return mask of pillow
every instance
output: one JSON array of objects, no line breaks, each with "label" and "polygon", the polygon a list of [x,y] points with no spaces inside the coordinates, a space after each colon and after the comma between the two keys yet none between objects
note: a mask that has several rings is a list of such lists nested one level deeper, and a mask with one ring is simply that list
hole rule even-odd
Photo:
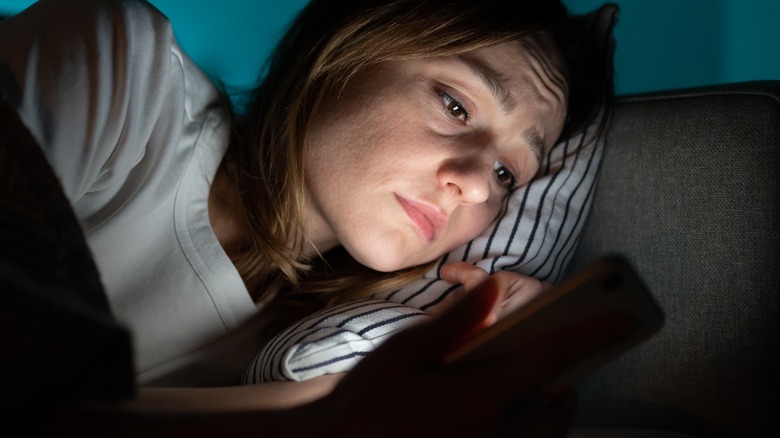
[{"label": "pillow", "polygon": [[[397,331],[427,318],[453,297],[460,286],[450,284],[440,278],[440,270],[445,264],[460,261],[470,262],[492,273],[503,269],[556,283],[565,271],[579,240],[591,203],[604,146],[603,137],[597,139],[592,128],[575,137],[556,144],[545,159],[542,176],[512,194],[507,201],[507,209],[494,225],[474,240],[442,257],[435,266],[419,280],[400,290],[319,312],[288,328],[278,335],[261,350],[245,373],[243,384],[253,384],[271,381],[302,381],[326,374],[349,371],[362,358]],[[614,47],[612,32],[618,16],[618,6],[608,3],[584,17],[584,27],[605,52],[610,73]]]},{"label": "pillow", "polygon": [[243,384],[285,380],[301,381],[326,374],[348,371],[364,356],[395,332],[431,316],[461,287],[441,280],[440,271],[445,264],[460,261],[471,262],[491,273],[501,270],[508,270],[555,283],[564,272],[577,244],[589,210],[604,146],[604,139],[594,139],[587,131],[571,139],[556,144],[545,159],[543,175],[515,192],[508,198],[506,212],[488,230],[467,244],[445,255],[422,278],[399,290],[321,311],[286,329],[265,346],[245,373]]},{"label": "pillow", "polygon": [[396,332],[410,325],[430,317],[425,312],[413,307],[381,299],[367,298],[327,309],[312,315],[293,325],[274,338],[257,356],[244,375],[244,384],[253,384],[271,381],[302,381],[323,375],[348,371],[363,357]]}]

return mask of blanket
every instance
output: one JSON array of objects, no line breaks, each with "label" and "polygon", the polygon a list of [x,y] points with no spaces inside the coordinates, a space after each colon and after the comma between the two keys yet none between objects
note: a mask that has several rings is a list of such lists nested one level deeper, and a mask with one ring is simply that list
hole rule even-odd
[{"label": "blanket", "polygon": [[80,227],[54,173],[38,145],[5,97],[0,96],[0,326],[0,344],[5,350],[0,359],[0,411],[19,421],[27,413],[40,413],[41,409],[87,400],[114,400],[134,395],[130,334],[113,319],[95,266]]}]

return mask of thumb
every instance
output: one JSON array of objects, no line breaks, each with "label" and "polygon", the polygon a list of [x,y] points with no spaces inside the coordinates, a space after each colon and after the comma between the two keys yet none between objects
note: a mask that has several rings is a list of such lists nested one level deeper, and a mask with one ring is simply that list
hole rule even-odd
[{"label": "thumb", "polygon": [[439,364],[446,354],[487,327],[490,323],[501,296],[501,292],[496,279],[490,278],[473,291],[460,298],[443,312],[427,321],[412,326],[391,337],[378,348],[376,353],[370,354],[359,363],[358,367],[364,368],[386,357],[394,358],[395,365],[417,363],[421,358],[424,362]]},{"label": "thumb", "polygon": [[497,279],[489,277],[473,290],[467,294],[439,316],[435,318],[427,324],[428,333],[426,335],[433,345],[437,346],[439,358],[483,330],[493,322],[496,307],[502,295]]},{"label": "thumb", "polygon": [[466,292],[469,292],[475,289],[489,277],[488,273],[483,269],[466,262],[458,262],[446,265],[441,270],[441,275],[444,280],[450,283],[463,285]]},{"label": "thumb", "polygon": [[[501,295],[497,284],[492,278],[471,293],[465,295],[442,313],[422,323],[413,325],[392,336],[372,353],[366,356],[355,369],[382,369],[390,364],[397,369],[407,366],[418,366],[422,363],[439,365],[443,357],[453,349],[482,330],[487,326],[486,320],[492,315]],[[344,381],[352,380],[357,373],[353,371],[345,376]]]}]

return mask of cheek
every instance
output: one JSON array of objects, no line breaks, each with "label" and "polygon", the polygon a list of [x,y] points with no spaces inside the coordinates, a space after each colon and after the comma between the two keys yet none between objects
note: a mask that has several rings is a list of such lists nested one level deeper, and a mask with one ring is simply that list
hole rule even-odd
[{"label": "cheek", "polygon": [[392,147],[394,143],[405,144],[404,134],[408,131],[408,120],[403,116],[407,114],[398,102],[388,99],[371,98],[360,96],[364,98],[337,100],[328,106],[329,110],[314,120],[308,137],[309,151],[319,158],[328,158],[334,161],[348,160],[352,162],[369,164],[372,160],[385,160],[390,157],[376,157],[379,153],[392,156],[397,147]]},{"label": "cheek", "polygon": [[456,220],[453,235],[449,246],[449,250],[454,249],[470,241],[484,233],[497,218],[501,207],[501,202],[489,202],[479,206],[472,207],[465,209],[462,207],[457,217],[452,220]]}]

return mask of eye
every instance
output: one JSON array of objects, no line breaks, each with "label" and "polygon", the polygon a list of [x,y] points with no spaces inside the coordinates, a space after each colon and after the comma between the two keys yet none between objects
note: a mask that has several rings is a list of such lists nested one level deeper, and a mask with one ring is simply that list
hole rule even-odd
[{"label": "eye", "polygon": [[469,114],[465,107],[457,100],[448,94],[442,91],[438,91],[438,94],[442,100],[446,109],[452,116],[465,122],[469,121]]},{"label": "eye", "polygon": [[512,191],[516,189],[517,182],[516,178],[512,172],[502,163],[497,161],[494,165],[494,170],[497,180],[501,186],[505,187],[508,191]]}]

